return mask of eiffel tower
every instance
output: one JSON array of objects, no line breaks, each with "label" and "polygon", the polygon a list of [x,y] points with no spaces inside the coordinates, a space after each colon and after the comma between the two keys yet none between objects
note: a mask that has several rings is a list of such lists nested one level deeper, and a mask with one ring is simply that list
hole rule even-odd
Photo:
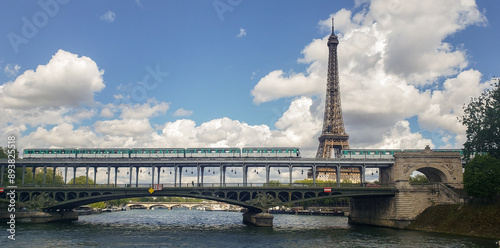
[{"label": "eiffel tower", "polygon": [[332,19],[332,31],[327,44],[329,49],[328,72],[326,98],[324,118],[322,132],[321,136],[319,138],[319,146],[317,152],[316,158],[321,159],[329,159],[339,157],[342,149],[349,149],[349,145],[348,141],[349,137],[345,130],[342,114],[339,78],[338,68],[337,49],[339,42],[338,38],[334,33],[333,17]]}]

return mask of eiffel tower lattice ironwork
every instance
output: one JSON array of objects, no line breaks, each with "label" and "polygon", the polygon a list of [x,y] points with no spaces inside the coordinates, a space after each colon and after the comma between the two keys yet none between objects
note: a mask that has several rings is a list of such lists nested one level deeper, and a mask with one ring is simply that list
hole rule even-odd
[{"label": "eiffel tower lattice ironwork", "polygon": [[327,43],[329,50],[327,88],[324,118],[321,136],[319,138],[319,145],[316,158],[325,159],[339,156],[342,149],[349,149],[349,145],[348,141],[349,137],[345,130],[342,114],[338,68],[337,49],[339,42],[338,38],[334,33],[333,18],[332,21],[332,32]]}]

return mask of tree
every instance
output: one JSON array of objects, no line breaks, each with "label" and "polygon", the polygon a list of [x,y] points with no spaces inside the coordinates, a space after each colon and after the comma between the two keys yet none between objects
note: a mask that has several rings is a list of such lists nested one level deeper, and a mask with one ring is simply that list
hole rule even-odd
[{"label": "tree", "polygon": [[281,186],[281,183],[277,180],[270,180],[269,182],[269,186],[273,187],[274,185],[274,187],[279,186]]},{"label": "tree", "polygon": [[410,179],[410,183],[416,183],[414,184],[425,183],[429,183],[429,182],[428,178],[425,175],[421,174],[416,174],[415,176],[411,176]]},{"label": "tree", "polygon": [[482,153],[488,153],[495,158],[500,159],[500,84],[498,78],[496,83],[494,84],[492,88],[484,92],[477,99],[473,98],[467,106],[464,106],[464,115],[461,121],[467,128],[466,132],[467,140],[464,144],[464,156],[467,160],[471,158],[473,154]]},{"label": "tree", "polygon": [[487,199],[491,199],[498,193],[500,193],[500,160],[492,157],[488,153],[483,155],[477,155],[470,161],[466,165],[464,173],[464,187],[469,195],[474,197]]},{"label": "tree", "polygon": [[[80,176],[75,178],[77,179],[75,180],[77,185],[85,185],[87,180],[86,178],[88,177],[85,176]],[[88,185],[94,184],[94,181],[89,178],[88,181]],[[74,178],[72,179],[66,184],[71,185],[72,185],[74,180]]]}]

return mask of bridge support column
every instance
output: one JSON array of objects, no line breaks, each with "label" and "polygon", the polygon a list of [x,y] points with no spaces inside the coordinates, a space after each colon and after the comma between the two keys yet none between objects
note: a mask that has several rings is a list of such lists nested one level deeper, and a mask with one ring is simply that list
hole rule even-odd
[{"label": "bridge support column", "polygon": [[197,186],[200,186],[200,167],[198,163],[197,166]]},{"label": "bridge support column", "polygon": [[316,187],[316,176],[317,178],[316,171],[316,165],[313,165],[312,168],[313,186]]},{"label": "bridge support column", "polygon": [[[136,187],[138,187],[139,172],[140,168],[141,167],[136,167]],[[109,177],[108,179],[108,185],[109,183]]]},{"label": "bridge support column", "polygon": [[360,166],[360,179],[361,185],[364,185],[365,181],[365,175],[366,167],[364,164],[361,168]]},{"label": "bridge support column", "polygon": [[[22,184],[23,186],[25,181],[25,177],[26,167],[25,166],[22,166]],[[3,179],[3,176],[2,177]]]},{"label": "bridge support column", "polygon": [[4,186],[3,185],[4,174],[5,166],[1,166],[1,172],[0,185]]},{"label": "bridge support column", "polygon": [[174,187],[177,187],[177,173],[178,169],[176,165],[174,165]]},{"label": "bridge support column", "polygon": [[269,186],[270,180],[270,168],[268,164],[265,165],[266,177],[266,186]]},{"label": "bridge support column", "polygon": [[153,164],[152,167],[151,172],[152,170],[151,174],[152,178],[151,184],[151,187],[153,187],[154,183],[155,167]]},{"label": "bridge support column", "polygon": [[107,185],[109,188],[110,182],[110,166],[108,166],[107,169],[107,174],[106,172],[107,176]]},{"label": "bridge support column", "polygon": [[56,177],[56,169],[58,168],[54,167],[53,168],[53,186],[55,186],[55,182],[56,180],[55,181]]},{"label": "bridge support column", "polygon": [[247,212],[243,214],[243,223],[252,225],[260,227],[272,227],[273,225],[273,221],[274,217],[270,214],[266,213],[261,213]]},{"label": "bridge support column", "polygon": [[117,187],[117,177],[118,167],[115,167],[115,179],[114,177],[115,182],[114,183],[114,187]]},{"label": "bridge support column", "polygon": [[337,187],[340,188],[341,178],[341,166],[339,165],[337,165],[336,170],[336,175]]},{"label": "bridge support column", "polygon": [[133,174],[132,170],[133,168],[131,165],[129,168],[129,187],[131,187],[132,183],[132,172]]},{"label": "bridge support column", "polygon": [[182,169],[184,168],[180,167],[179,168],[179,186],[182,187]]},{"label": "bridge support column", "polygon": [[93,178],[94,182],[94,189],[96,186],[96,181],[97,167],[94,167],[94,180]]},{"label": "bridge support column", "polygon": [[66,165],[65,167],[65,173],[64,182],[66,185],[67,181],[67,173],[68,169]]},{"label": "bridge support column", "polygon": [[293,182],[292,183],[292,178],[293,168],[291,164],[289,167],[289,185],[292,186]]},{"label": "bridge support column", "polygon": [[47,185],[46,184],[46,180],[47,168],[45,165],[43,171],[44,171],[43,178],[43,186]]},{"label": "bridge support column", "polygon": [[[73,168],[73,184],[76,185],[76,169],[77,171],[76,164]],[[33,173],[33,181],[34,183],[34,179],[35,173]],[[35,172],[35,168],[33,168],[34,170]]]},{"label": "bridge support column", "polygon": [[157,167],[157,184],[160,184],[161,167]]},{"label": "bridge support column", "polygon": [[88,180],[89,166],[86,166],[86,179],[85,184],[87,187],[88,183]]},{"label": "bridge support column", "polygon": [[204,179],[204,167],[200,167],[201,172],[200,170],[201,175],[200,173],[201,179],[201,186],[203,186],[204,182],[203,177]]},{"label": "bridge support column", "polygon": [[243,182],[243,186],[247,186],[247,179],[248,167],[245,165],[242,166]]}]

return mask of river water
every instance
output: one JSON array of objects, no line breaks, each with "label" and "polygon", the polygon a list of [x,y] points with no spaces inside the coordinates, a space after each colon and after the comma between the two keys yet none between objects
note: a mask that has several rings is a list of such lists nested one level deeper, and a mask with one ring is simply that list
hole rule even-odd
[{"label": "river water", "polygon": [[346,217],[329,216],[275,215],[273,228],[252,227],[242,224],[242,214],[235,212],[214,212],[191,210],[161,210],[136,210],[80,216],[78,221],[70,223],[32,224],[17,224],[16,229],[16,241],[7,240],[8,232],[3,231],[4,235],[0,240],[0,247],[60,247],[213,247],[351,247],[497,247],[495,240],[452,235],[372,227],[348,225]]}]

